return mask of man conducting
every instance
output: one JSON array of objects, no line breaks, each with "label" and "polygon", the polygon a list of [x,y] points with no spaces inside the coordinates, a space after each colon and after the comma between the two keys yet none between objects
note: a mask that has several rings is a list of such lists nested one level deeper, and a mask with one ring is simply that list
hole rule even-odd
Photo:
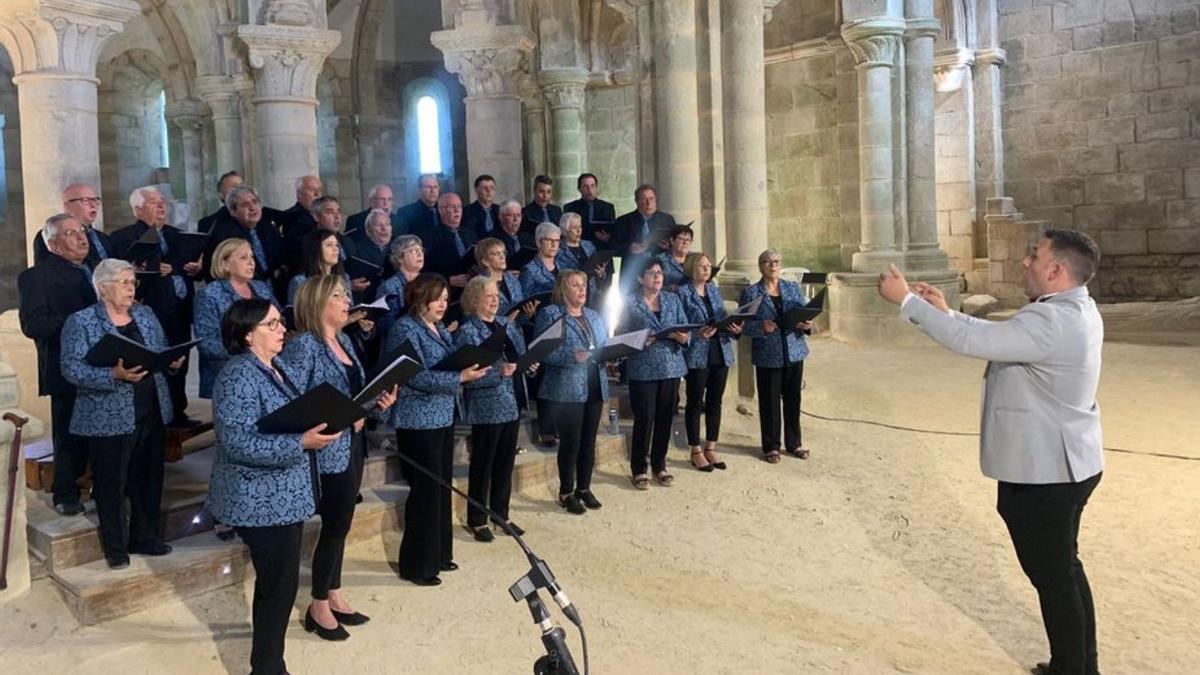
[{"label": "man conducting", "polygon": [[1076,231],[1048,229],[1024,260],[1026,292],[1031,302],[1006,321],[986,321],[949,310],[942,292],[924,283],[910,285],[895,266],[879,276],[879,293],[887,300],[901,306],[900,316],[954,353],[988,360],[982,406],[980,459],[983,474],[998,481],[997,510],[1007,526],[1020,566],[1037,591],[1052,658],[1032,670],[1041,675],[1097,675],[1098,669],[1094,608],[1091,592],[1076,545],[1083,509],[1101,477],[1104,466],[1099,408],[1095,398],[1101,369],[1102,319],[1085,285],[1095,274],[1101,253],[1092,238]]}]

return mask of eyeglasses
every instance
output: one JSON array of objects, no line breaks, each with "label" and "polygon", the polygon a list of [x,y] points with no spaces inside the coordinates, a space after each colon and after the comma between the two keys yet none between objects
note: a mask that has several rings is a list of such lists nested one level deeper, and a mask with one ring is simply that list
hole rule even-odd
[{"label": "eyeglasses", "polygon": [[116,280],[111,280],[102,283],[118,284],[122,286],[136,288],[139,286],[140,282],[138,279],[118,279]]},{"label": "eyeglasses", "polygon": [[544,238],[539,241],[541,241],[556,245],[560,244],[560,238]]},{"label": "eyeglasses", "polygon": [[86,233],[80,229],[63,229],[59,231],[59,236],[70,238],[86,239]]},{"label": "eyeglasses", "polygon": [[67,203],[71,203],[80,202],[91,205],[97,205],[101,203],[101,199],[97,197],[80,197],[67,200]]},{"label": "eyeglasses", "polygon": [[779,266],[783,263],[781,259],[769,259],[762,262],[763,266]]},{"label": "eyeglasses", "polygon": [[281,319],[277,318],[273,318],[264,322],[260,322],[255,325],[258,326],[267,327],[271,331],[276,331],[283,325]]}]

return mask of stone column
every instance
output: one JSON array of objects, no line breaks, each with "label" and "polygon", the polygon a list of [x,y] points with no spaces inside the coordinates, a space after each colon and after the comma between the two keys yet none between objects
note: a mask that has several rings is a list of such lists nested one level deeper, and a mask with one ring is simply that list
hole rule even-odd
[{"label": "stone column", "polygon": [[[548,173],[547,162],[547,130],[545,116],[545,101],[541,88],[532,76],[523,77],[521,86],[522,102],[524,117],[524,132],[526,177],[530,179],[534,176]],[[531,187],[531,183],[527,185],[522,185],[517,193],[523,195],[525,190]]]},{"label": "stone column", "polygon": [[468,94],[465,100],[468,171],[470,176],[487,173],[495,177],[502,194],[523,193],[524,179],[524,162],[521,100],[519,90],[521,76],[534,46],[533,36],[526,27],[514,25],[494,25],[489,13],[485,12],[474,18],[460,15],[457,29],[437,31],[431,35],[431,42],[444,53],[447,70],[457,74]]},{"label": "stone column", "polygon": [[181,134],[186,202],[188,211],[186,221],[189,225],[198,221],[203,215],[203,198],[202,149],[204,121],[203,106],[199,101],[189,99],[173,103],[166,112],[167,120],[180,129]]},{"label": "stone column", "polygon": [[[1006,58],[1004,50],[997,48],[976,51],[973,76],[976,172],[976,197],[977,213],[984,213],[990,200],[1004,196],[1005,171],[1002,126],[1002,68]],[[987,253],[987,228],[979,226],[977,221],[975,229],[975,257],[982,257]]]},{"label": "stone column", "polygon": [[889,16],[843,25],[842,36],[857,61],[859,101],[860,244],[859,249],[852,257],[853,272],[879,272],[892,263],[902,264],[903,256],[896,248],[894,225],[893,140],[893,118],[892,71],[905,22]]},{"label": "stone column", "polygon": [[934,95],[934,39],[940,32],[940,25],[933,15],[932,0],[910,0],[914,10],[904,34],[905,60],[907,169],[908,247],[906,254],[907,268],[913,270],[945,270],[949,259],[939,246],[937,227],[937,198],[935,164]]},{"label": "stone column", "polygon": [[726,240],[728,254],[727,271],[740,277],[753,278],[757,276],[757,256],[768,247],[768,204],[764,58],[764,23],[779,0],[748,1],[744,0],[721,0],[724,127]]},{"label": "stone column", "polygon": [[341,32],[303,26],[269,24],[238,26],[238,36],[248,47],[249,62],[255,73],[255,98],[256,136],[262,175],[258,187],[264,204],[286,209],[295,201],[295,181],[302,176],[319,174],[316,117],[316,80],[326,57],[340,42]]},{"label": "stone column", "polygon": [[541,76],[542,89],[549,104],[552,133],[551,169],[555,185],[555,199],[560,204],[570,201],[575,192],[576,179],[586,168],[586,124],[583,110],[586,94],[587,72],[580,69],[555,69],[542,71]]},{"label": "stone column", "polygon": [[99,149],[98,145],[96,60],[105,42],[123,29],[124,24],[140,14],[140,6],[132,0],[6,0],[0,4],[0,41],[12,61],[19,106],[27,259],[32,265],[32,244],[45,219],[62,210],[61,190],[72,182],[87,182],[100,189]]},{"label": "stone column", "polygon": [[234,78],[210,75],[197,78],[196,89],[201,100],[210,107],[215,141],[216,173],[220,175],[232,170],[245,171],[242,146],[243,138],[241,107],[241,99],[237,91],[240,83]]},{"label": "stone column", "polygon": [[681,223],[695,222],[694,227],[698,232],[703,230],[701,212],[698,89],[695,0],[655,0],[653,9],[654,43],[654,95],[657,132],[657,184],[660,209],[670,213]]}]

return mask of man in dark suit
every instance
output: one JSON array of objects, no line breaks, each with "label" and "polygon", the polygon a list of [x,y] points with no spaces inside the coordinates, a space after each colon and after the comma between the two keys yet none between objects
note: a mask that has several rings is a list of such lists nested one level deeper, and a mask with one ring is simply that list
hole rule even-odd
[{"label": "man in dark suit", "polygon": [[39,239],[45,239],[48,249],[46,257],[18,275],[17,282],[20,304],[19,317],[22,333],[35,342],[38,358],[39,396],[50,396],[54,465],[53,504],[60,515],[78,515],[83,513],[77,481],[85,472],[87,465],[87,446],[81,439],[69,433],[69,424],[76,396],[75,387],[66,381],[61,374],[60,352],[62,327],[70,315],[95,303],[96,297],[87,260],[91,252],[86,229],[76,218],[64,213],[56,215],[47,220]]},{"label": "man in dark suit", "polygon": [[[612,238],[611,229],[616,218],[614,204],[598,198],[598,178],[592,172],[579,175],[576,186],[582,198],[566,204],[563,211],[580,214],[582,220],[583,238],[593,242],[599,250],[607,248]],[[594,223],[600,223],[602,227],[597,228]]]},{"label": "man in dark suit", "polygon": [[388,278],[395,272],[390,259],[391,244],[393,240],[392,233],[392,222],[388,213],[381,209],[375,209],[369,213],[365,222],[366,241],[354,241],[357,251],[357,257],[380,268],[380,274],[377,278],[369,279],[371,286],[361,293],[362,299],[369,301],[375,299],[375,293],[381,281]]},{"label": "man in dark suit", "polygon": [[367,219],[373,210],[384,210],[390,217],[390,227],[392,239],[406,233],[401,231],[402,225],[399,213],[394,212],[394,195],[390,185],[380,184],[373,187],[368,195],[368,208],[352,215],[346,220],[346,232],[358,245],[369,242]]},{"label": "man in dark suit", "polygon": [[440,188],[437,177],[432,174],[422,174],[418,180],[418,199],[397,211],[401,225],[402,233],[412,234],[424,238],[426,232],[435,230],[439,226],[440,222],[438,203]]},{"label": "man in dark suit", "polygon": [[[144,187],[133,191],[130,197],[130,204],[138,221],[113,233],[111,238],[121,257],[131,262],[142,271],[157,271],[158,275],[139,275],[140,284],[137,298],[151,309],[162,326],[169,344],[174,345],[191,340],[192,303],[194,292],[194,279],[201,274],[202,260],[181,260],[175,252],[181,249],[180,231],[166,223],[168,212],[167,202],[158,190],[152,187]],[[199,423],[186,415],[187,401],[185,386],[188,364],[185,360],[184,365],[173,373],[167,373],[166,377],[174,410],[173,427],[188,428]],[[159,254],[149,259],[138,259],[130,254],[129,248],[151,229],[157,232]]]},{"label": "man in dark suit", "polygon": [[[62,193],[64,213],[72,216],[83,226],[89,245],[88,257],[85,263],[92,269],[102,260],[115,255],[108,235],[94,228],[94,224],[100,213],[101,201],[92,186],[82,183],[69,185]],[[41,235],[34,238],[35,263],[40,262],[51,255],[46,243]]]},{"label": "man in dark suit", "polygon": [[533,200],[524,207],[524,217],[521,230],[533,234],[537,227],[543,222],[550,222],[558,226],[562,213],[562,208],[558,205],[551,203],[553,181],[549,176],[539,175],[534,179]]},{"label": "man in dark suit", "polygon": [[491,175],[484,174],[477,177],[474,182],[474,188],[477,199],[465,208],[463,216],[463,226],[473,231],[479,239],[494,235],[499,226],[499,205],[494,202],[495,190],[495,180]]},{"label": "man in dark suit", "polygon": [[278,224],[283,212],[263,207],[256,191],[251,187],[243,185],[231,190],[226,199],[226,205],[231,215],[231,220],[215,224],[205,253],[203,265],[205,270],[211,270],[212,255],[218,245],[228,238],[241,238],[250,242],[255,261],[254,279],[271,282],[276,298],[286,298],[286,286],[294,271],[282,264],[283,248]]},{"label": "man in dark suit", "polygon": [[523,210],[521,204],[515,200],[510,200],[499,206],[499,215],[500,229],[492,235],[504,243],[509,271],[519,274],[521,268],[515,264],[514,260],[520,251],[524,249],[537,249],[532,234],[520,230],[523,219]]},{"label": "man in dark suit", "polygon": [[[351,237],[344,234],[340,201],[332,195],[326,195],[314,200],[312,214],[316,223],[316,229],[305,236],[305,240],[316,236],[319,231],[330,231],[335,233],[340,247],[340,260],[344,266],[351,257],[358,257],[358,245]],[[360,296],[371,284],[371,280],[364,277],[359,277],[351,279],[351,290],[356,296]]]},{"label": "man in dark suit", "polygon": [[231,220],[231,216],[224,203],[227,195],[233,188],[241,186],[244,182],[243,177],[236,171],[229,171],[221,176],[218,181],[217,187],[221,205],[219,209],[199,220],[197,228],[199,232],[210,233],[217,223]]},{"label": "man in dark suit", "polygon": [[462,226],[462,202],[458,195],[453,193],[444,193],[439,198],[438,203],[440,218],[439,226],[422,237],[426,253],[425,270],[443,275],[450,283],[452,295],[457,296],[468,281],[468,273],[475,261],[467,257],[467,253],[477,240],[473,232]]},{"label": "man in dark suit", "polygon": [[281,234],[284,248],[283,263],[294,270],[299,269],[301,260],[301,240],[318,226],[312,212],[312,204],[323,195],[323,185],[318,177],[309,175],[299,178],[296,183],[296,194],[297,202],[282,213]]},{"label": "man in dark suit", "polygon": [[[644,259],[659,252],[659,249],[665,249],[666,235],[676,224],[674,217],[658,210],[656,189],[652,185],[644,184],[635,189],[635,210],[618,217],[614,228],[612,246],[622,258],[621,284],[623,289],[629,287],[636,270]],[[655,250],[648,250],[651,246]]]}]

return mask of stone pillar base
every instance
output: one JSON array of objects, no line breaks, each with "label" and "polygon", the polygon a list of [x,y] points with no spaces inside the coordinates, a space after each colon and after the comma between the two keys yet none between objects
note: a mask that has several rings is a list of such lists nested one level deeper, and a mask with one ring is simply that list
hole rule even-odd
[{"label": "stone pillar base", "polygon": [[[16,460],[16,470],[10,544],[7,564],[6,589],[0,592],[0,605],[24,594],[30,587],[31,579],[26,530],[26,494],[23,457],[18,456]],[[44,434],[44,426],[42,422],[25,411],[14,409],[19,399],[19,389],[16,375],[8,363],[0,362],[0,414],[12,412],[29,420],[23,428],[22,447]],[[6,421],[0,421],[0,529],[8,514],[3,511],[8,499],[8,483],[14,426]]]},{"label": "stone pillar base", "polygon": [[[850,344],[915,346],[929,343],[927,338],[918,331],[906,329],[900,324],[898,307],[880,297],[877,290],[878,274],[850,273],[837,273],[830,275],[827,309],[833,336]],[[946,296],[949,305],[956,309],[959,305],[959,275],[951,269],[937,272],[915,272],[905,274],[910,282],[922,281],[938,287]]]}]

